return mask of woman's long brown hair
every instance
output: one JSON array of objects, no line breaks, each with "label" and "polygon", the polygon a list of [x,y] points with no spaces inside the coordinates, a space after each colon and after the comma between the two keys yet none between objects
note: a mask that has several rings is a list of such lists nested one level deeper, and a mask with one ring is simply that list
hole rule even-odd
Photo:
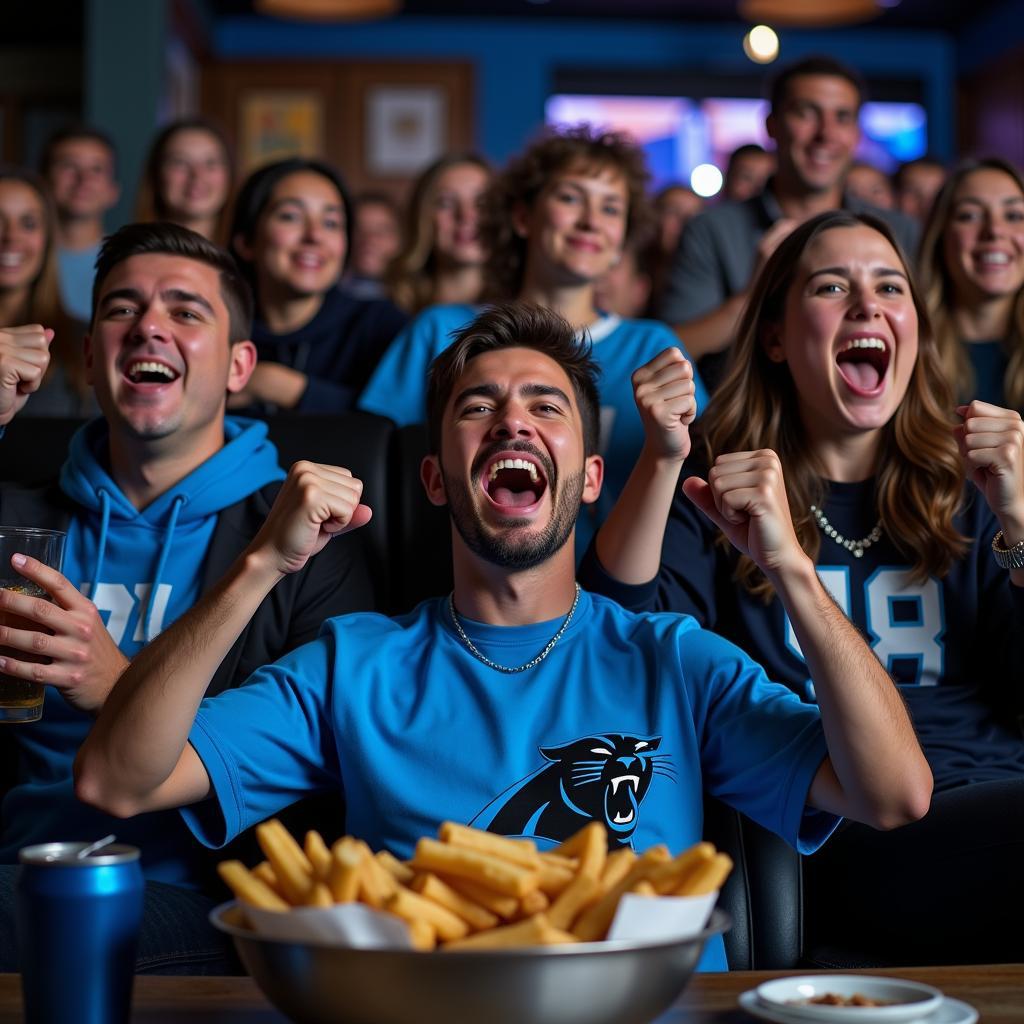
[{"label": "woman's long brown hair", "polygon": [[23,168],[11,166],[0,166],[0,181],[13,180],[30,187],[39,198],[43,212],[46,240],[42,263],[38,274],[29,286],[26,305],[19,323],[38,323],[55,331],[50,348],[51,359],[45,380],[59,367],[63,368],[67,380],[83,400],[90,394],[91,388],[86,379],[81,329],[64,310],[60,299],[57,257],[57,214],[53,199],[43,179],[33,172]]},{"label": "woman's long brown hair", "polygon": [[[816,562],[822,539],[809,507],[826,501],[827,483],[801,419],[796,389],[787,365],[769,360],[765,343],[769,330],[782,327],[786,300],[804,251],[821,233],[836,228],[869,227],[883,236],[898,253],[910,280],[906,260],[887,225],[872,216],[833,211],[815,217],[794,230],[778,247],[755,282],[739,328],[725,376],[701,420],[699,434],[710,466],[718,454],[772,448],[781,460],[792,519],[802,549]],[[943,576],[967,548],[967,542],[952,522],[961,502],[965,479],[953,432],[951,391],[940,368],[937,349],[921,297],[911,281],[910,292],[919,317],[919,350],[907,390],[893,418],[884,426],[876,477],[876,493],[882,529],[904,556],[913,561],[912,577],[919,581],[931,575]],[[741,556],[735,577],[747,590],[768,602],[774,594],[770,584],[749,556]]]},{"label": "woman's long brown hair", "polygon": [[[952,316],[955,301],[952,282],[944,257],[944,238],[953,210],[953,198],[956,191],[967,176],[979,170],[993,170],[1007,174],[1024,195],[1024,178],[1012,163],[997,157],[966,160],[956,167],[936,198],[923,233],[919,261],[919,279],[934,330],[942,366],[947,377],[962,397],[973,396],[975,377],[965,344],[958,335]],[[1020,288],[1013,304],[1008,333],[1002,341],[1009,360],[1004,380],[1004,392],[1007,403],[1016,410],[1024,409],[1024,288]]]},{"label": "woman's long brown hair", "polygon": [[490,165],[476,153],[460,152],[445,155],[426,168],[416,180],[406,209],[403,246],[387,269],[385,277],[390,296],[394,302],[407,312],[415,314],[435,302],[438,288],[434,230],[435,206],[440,178],[450,168],[463,165],[476,166],[489,177],[493,174]]}]

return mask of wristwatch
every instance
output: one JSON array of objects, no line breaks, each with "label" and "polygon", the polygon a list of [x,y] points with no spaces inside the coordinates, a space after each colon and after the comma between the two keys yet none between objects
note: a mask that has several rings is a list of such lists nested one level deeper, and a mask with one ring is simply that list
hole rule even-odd
[{"label": "wristwatch", "polygon": [[996,561],[999,566],[1006,569],[1024,569],[1024,541],[1019,542],[1011,547],[1006,547],[1003,531],[999,530],[993,539],[992,544],[992,550]]}]

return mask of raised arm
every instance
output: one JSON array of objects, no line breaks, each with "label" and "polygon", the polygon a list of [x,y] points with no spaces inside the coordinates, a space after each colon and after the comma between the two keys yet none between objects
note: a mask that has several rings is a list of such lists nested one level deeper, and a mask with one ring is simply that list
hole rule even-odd
[{"label": "raised arm", "polygon": [[264,598],[284,575],[298,571],[336,535],[366,524],[371,511],[359,502],[363,485],[345,469],[302,462],[294,464],[263,527],[221,582],[180,619],[139,653],[119,680],[75,761],[75,784],[77,797],[123,818],[146,811],[186,805],[204,798],[209,793],[209,779],[203,765],[187,741],[198,707],[216,669]]},{"label": "raised arm", "polygon": [[645,431],[645,441],[637,462],[612,510],[596,536],[596,553],[604,571],[621,583],[644,584],[656,576],[659,568],[665,529],[682,465],[691,450],[689,427],[696,415],[695,388],[692,367],[678,348],[668,348],[632,374],[634,396]]},{"label": "raised arm", "polygon": [[868,646],[821,585],[813,563],[800,546],[793,527],[780,462],[773,450],[720,455],[705,481],[695,476],[684,481],[684,493],[721,529],[736,548],[753,559],[772,584],[788,614],[813,680],[829,753],[812,784],[808,803],[819,809],[858,820],[879,829],[892,828],[917,819],[928,811],[933,779],[896,686]]},{"label": "raised arm", "polygon": [[0,328],[0,428],[10,422],[26,403],[30,394],[38,390],[49,364],[49,347],[55,332],[38,324]]}]

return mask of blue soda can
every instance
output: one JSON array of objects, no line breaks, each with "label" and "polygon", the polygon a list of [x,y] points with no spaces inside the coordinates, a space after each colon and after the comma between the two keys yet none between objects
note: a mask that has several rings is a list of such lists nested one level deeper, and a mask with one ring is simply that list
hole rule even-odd
[{"label": "blue soda can", "polygon": [[42,844],[24,848],[18,853],[21,866],[17,889],[17,920],[25,1019],[30,1024],[128,1024],[137,940],[142,917],[144,884],[137,847],[120,844],[107,845],[84,857],[78,855],[95,845],[79,842]]}]

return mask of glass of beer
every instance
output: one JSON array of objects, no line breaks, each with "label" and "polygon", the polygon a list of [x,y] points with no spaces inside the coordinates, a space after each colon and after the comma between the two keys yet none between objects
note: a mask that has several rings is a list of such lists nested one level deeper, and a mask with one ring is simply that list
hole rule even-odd
[{"label": "glass of beer", "polygon": [[[11,563],[11,556],[18,553],[34,558],[60,572],[66,534],[59,531],[29,528],[12,528],[0,526],[0,590],[8,590],[46,600],[53,600],[48,593],[16,572]],[[41,684],[0,673],[0,724],[36,721],[42,716],[44,688]],[[42,627],[34,621],[0,610],[0,625],[39,632]],[[43,661],[47,659],[11,648],[0,646],[0,656],[10,657],[24,662]]]}]

